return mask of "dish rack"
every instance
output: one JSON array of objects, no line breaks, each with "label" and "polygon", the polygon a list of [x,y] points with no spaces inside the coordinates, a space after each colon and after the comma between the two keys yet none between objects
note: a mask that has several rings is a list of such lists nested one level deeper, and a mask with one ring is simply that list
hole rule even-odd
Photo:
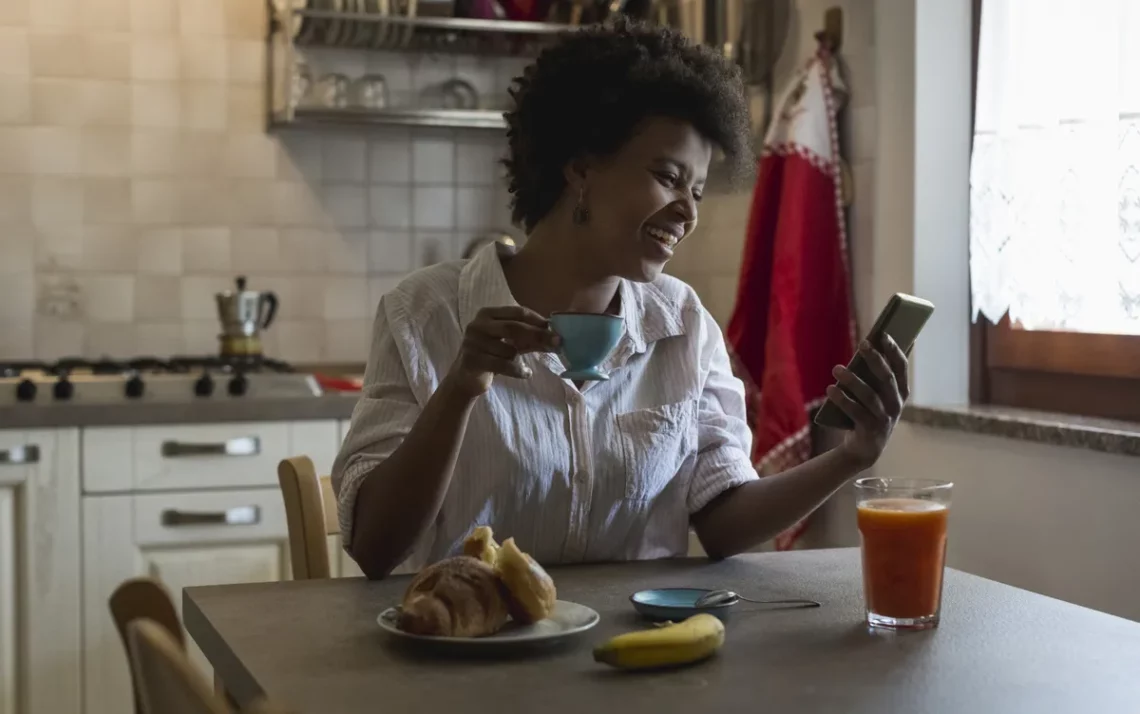
[{"label": "dish rack", "polygon": [[[455,53],[484,56],[532,56],[562,33],[576,28],[566,24],[457,17],[451,17],[453,3],[425,0],[269,0],[269,128],[314,127],[329,125],[386,125],[489,129],[506,128],[501,109],[479,108],[477,99],[466,97],[462,80],[445,83],[456,85],[454,108],[393,106],[385,101],[369,106],[349,106],[344,103],[307,104],[301,100],[308,90],[298,90],[298,82],[314,81],[301,75],[306,69],[298,48],[327,48],[339,50],[438,54]],[[387,92],[382,76],[370,76],[374,91]]]}]

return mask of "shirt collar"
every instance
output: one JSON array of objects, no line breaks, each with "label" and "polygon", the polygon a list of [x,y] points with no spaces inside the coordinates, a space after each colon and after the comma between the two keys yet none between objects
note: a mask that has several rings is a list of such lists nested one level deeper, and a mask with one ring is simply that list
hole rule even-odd
[{"label": "shirt collar", "polygon": [[[661,339],[685,334],[685,326],[681,316],[682,308],[653,283],[637,283],[623,279],[620,284],[621,308],[627,346],[632,353],[644,353],[649,344]],[[502,259],[514,254],[514,247],[495,242],[479,250],[462,268],[459,279],[458,307],[461,332],[465,330],[478,312],[485,307],[510,306],[518,305],[508,286],[502,266]]]}]

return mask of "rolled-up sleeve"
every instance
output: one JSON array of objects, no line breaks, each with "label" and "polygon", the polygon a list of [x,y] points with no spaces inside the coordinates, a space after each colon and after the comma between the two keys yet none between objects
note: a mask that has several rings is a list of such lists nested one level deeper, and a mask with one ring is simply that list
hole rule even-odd
[{"label": "rolled-up sleeve", "polygon": [[339,524],[345,549],[351,544],[357,494],[368,473],[392,454],[408,434],[419,416],[421,408],[412,388],[395,338],[390,327],[384,304],[381,300],[373,330],[373,340],[361,395],[354,409],[349,430],[332,469],[332,486],[337,496]]},{"label": "rolled-up sleeve", "polygon": [[733,375],[726,347],[719,328],[711,316],[704,312],[704,337],[701,348],[703,362],[707,362],[707,372],[698,405],[698,453],[694,476],[690,485],[687,505],[690,514],[695,514],[724,491],[759,478],[750,461],[752,436],[746,420],[743,383]]}]

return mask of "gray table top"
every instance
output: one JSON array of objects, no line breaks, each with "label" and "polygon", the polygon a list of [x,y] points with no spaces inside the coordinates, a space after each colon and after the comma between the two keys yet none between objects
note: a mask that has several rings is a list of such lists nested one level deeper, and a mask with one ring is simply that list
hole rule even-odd
[{"label": "gray table top", "polygon": [[[560,598],[587,604],[600,612],[602,623],[570,646],[536,656],[496,662],[430,658],[394,646],[374,622],[379,611],[399,601],[407,578],[375,582],[353,579],[186,588],[183,609],[186,627],[240,703],[264,693],[302,713],[338,714],[460,711],[574,713],[607,711],[702,712],[738,711],[867,713],[906,712],[1075,712],[1135,711],[1140,704],[1140,624],[952,570],[947,571],[942,625],[935,630],[903,634],[869,633],[863,622],[858,550],[845,549],[745,555],[720,562],[679,560],[552,569]],[[824,603],[820,609],[760,611],[742,603],[727,620],[727,644],[716,658],[686,669],[649,673],[617,672],[592,661],[590,647],[614,635],[641,627],[627,599],[637,589],[670,586],[728,587],[754,597],[811,597]]]}]

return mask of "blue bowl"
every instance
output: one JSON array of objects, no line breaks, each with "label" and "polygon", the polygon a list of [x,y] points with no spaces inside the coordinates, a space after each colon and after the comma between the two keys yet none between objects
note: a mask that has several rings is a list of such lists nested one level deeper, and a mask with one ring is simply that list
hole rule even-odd
[{"label": "blue bowl", "polygon": [[635,610],[647,618],[658,621],[680,621],[701,613],[708,613],[724,620],[735,602],[708,607],[695,607],[697,599],[712,591],[708,589],[688,588],[664,588],[636,592],[630,598]]},{"label": "blue bowl", "polygon": [[561,352],[568,368],[560,377],[578,381],[607,381],[609,376],[597,368],[607,358],[619,341],[623,328],[623,319],[613,315],[593,313],[559,312],[550,314],[551,327],[562,339]]}]

